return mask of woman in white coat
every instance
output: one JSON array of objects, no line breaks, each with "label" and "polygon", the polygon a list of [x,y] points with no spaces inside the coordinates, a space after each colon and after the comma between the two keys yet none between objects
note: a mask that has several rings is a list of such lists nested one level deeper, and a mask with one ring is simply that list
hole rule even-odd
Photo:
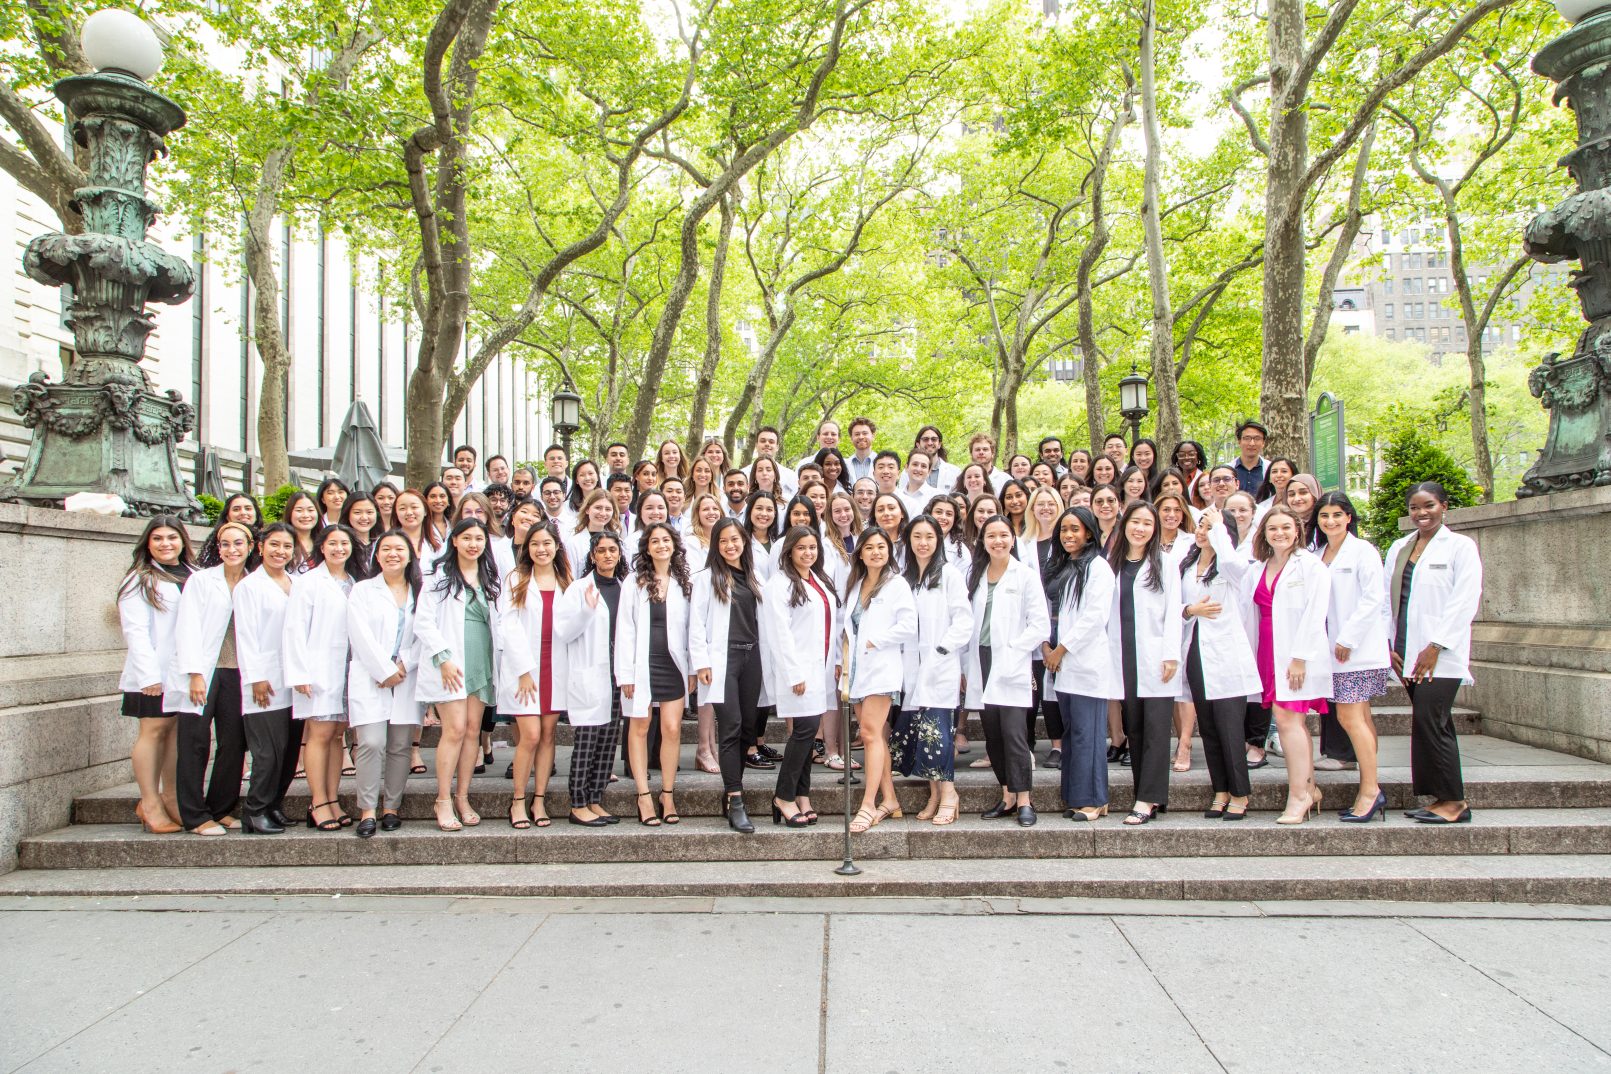
[{"label": "woman in white coat", "polygon": [[1289,508],[1279,503],[1272,505],[1258,522],[1252,551],[1263,568],[1250,571],[1242,586],[1243,605],[1251,610],[1247,629],[1255,648],[1264,704],[1271,706],[1288,772],[1288,803],[1277,824],[1299,824],[1320,807],[1321,793],[1313,778],[1312,744],[1307,727],[1308,714],[1324,712],[1332,689],[1331,647],[1325,626],[1330,603],[1330,582],[1326,565],[1304,547],[1302,520]]},{"label": "woman in white coat", "polygon": [[[568,560],[562,550],[558,526],[550,519],[532,525],[518,550],[515,570],[504,580],[496,603],[501,647],[497,657],[498,710],[514,718],[519,732],[513,764],[513,781],[508,817],[511,827],[520,830],[551,825],[546,806],[547,786],[554,762],[555,736],[560,712],[567,708],[568,664],[565,647],[557,639],[557,605],[572,581]],[[525,789],[536,765],[536,792],[529,815],[526,806]]]},{"label": "woman in white coat", "polygon": [[355,585],[348,601],[348,625],[351,647],[348,681],[348,714],[357,741],[356,756],[357,807],[360,815],[355,833],[362,838],[371,838],[377,829],[377,812],[383,789],[385,810],[378,819],[379,830],[396,831],[402,824],[400,812],[409,772],[410,751],[414,730],[421,724],[421,708],[414,698],[418,655],[414,627],[415,611],[421,584],[418,562],[411,541],[398,530],[382,534],[373,545],[377,575]]},{"label": "woman in white coat", "polygon": [[130,568],[119,586],[117,605],[127,651],[118,687],[123,692],[122,715],[138,718],[139,730],[130,760],[141,793],[135,812],[146,831],[158,834],[178,833],[175,764],[175,712],[164,705],[164,671],[173,659],[181,587],[194,569],[194,559],[184,523],[172,514],[153,517],[136,543]]},{"label": "woman in white coat", "polygon": [[960,804],[955,787],[954,714],[960,703],[963,653],[972,638],[973,614],[964,575],[947,562],[942,528],[932,515],[920,514],[908,526],[904,537],[906,566],[902,575],[913,593],[918,629],[917,637],[903,647],[904,674],[901,706],[892,741],[897,769],[905,776],[929,781],[929,800],[916,817],[942,827],[955,822]]},{"label": "woman in white coat", "polygon": [[1408,814],[1420,823],[1468,823],[1472,815],[1465,798],[1452,706],[1459,685],[1470,683],[1471,625],[1480,606],[1483,575],[1478,549],[1472,539],[1448,530],[1444,523],[1448,502],[1445,490],[1437,482],[1424,482],[1411,488],[1406,504],[1415,532],[1400,539],[1388,550],[1392,667],[1409,692],[1412,708],[1411,762],[1413,793],[1434,799],[1426,808]]},{"label": "woman in white coat", "polygon": [[[1159,491],[1151,498],[1160,518],[1160,551],[1167,565],[1179,571],[1181,562],[1196,548],[1194,537],[1195,523],[1178,474],[1166,470],[1154,483],[1154,490],[1167,483],[1173,491]],[[1176,772],[1190,771],[1192,751],[1191,745],[1196,719],[1196,709],[1185,696],[1185,683],[1179,677],[1183,694],[1174,706],[1174,728],[1177,745],[1172,770]]]},{"label": "woman in white coat", "polygon": [[[673,528],[663,520],[648,523],[639,535],[642,550],[635,555],[630,580],[624,583],[616,624],[615,672],[622,699],[622,711],[628,719],[628,759],[635,785],[639,824],[652,827],[681,821],[673,805],[683,711],[692,682],[688,640],[691,585],[681,543]],[[659,711],[661,738],[659,760],[662,782],[661,800],[669,805],[664,818],[657,812],[649,786],[649,721],[655,706]],[[654,493],[644,495],[643,500],[661,499]]]},{"label": "woman in white coat", "polygon": [[[267,527],[260,533],[258,547],[259,567],[234,588],[232,599],[245,738],[252,755],[252,774],[242,822],[243,831],[249,834],[279,834],[290,821],[284,812],[284,798],[297,772],[303,725],[293,722],[292,695],[287,687],[283,650],[284,624],[292,589],[297,535],[284,523]],[[339,767],[339,751],[331,759]],[[307,823],[315,825],[311,809]]]},{"label": "woman in white coat", "polygon": [[626,572],[618,534],[607,530],[592,535],[586,554],[580,558],[583,575],[565,590],[558,602],[554,635],[556,643],[566,646],[568,720],[574,733],[569,775],[570,823],[598,828],[619,822],[603,805],[619,741],[621,716],[613,669],[615,630]]},{"label": "woman in white coat", "polygon": [[757,547],[738,520],[724,517],[712,530],[712,552],[706,569],[693,577],[689,630],[689,664],[698,680],[698,702],[711,705],[715,710],[719,760],[724,788],[724,809],[730,828],[746,834],[755,831],[742,799],[745,746],[756,741],[765,729],[760,707],[763,683],[768,673],[765,656],[773,641],[762,612],[764,580],[754,561]]},{"label": "woman in white coat", "polygon": [[[234,818],[239,802],[245,743],[241,714],[241,686],[231,593],[245,576],[256,538],[250,529],[242,524],[225,522],[216,527],[215,542],[221,565],[192,573],[182,588],[175,627],[174,656],[165,679],[165,707],[178,713],[176,732],[176,789],[180,824],[195,835],[219,836],[238,823]],[[211,776],[203,792],[210,751],[214,753]]]},{"label": "woman in white coat", "polygon": [[[1052,483],[1031,488],[1023,521],[1023,531],[1016,542],[1018,559],[1033,569],[1037,578],[1041,579],[1049,613],[1055,611],[1055,597],[1048,586],[1047,565],[1058,545],[1057,530],[1065,505]],[[1027,743],[1032,755],[1036,745],[1036,718],[1044,718],[1051,745],[1047,764],[1054,769],[1060,765],[1063,730],[1060,711],[1053,691],[1046,687],[1046,674],[1042,659],[1044,646],[1051,641],[1050,634],[1034,652],[1033,669],[1034,703],[1027,717]]]},{"label": "woman in white coat", "polygon": [[333,831],[345,826],[339,800],[343,737],[347,720],[345,699],[350,650],[347,623],[347,598],[355,582],[345,569],[355,543],[350,530],[337,524],[320,530],[307,571],[296,580],[284,618],[282,642],[284,683],[291,689],[292,716],[305,727],[304,758],[312,805],[309,818],[316,830]]},{"label": "woman in white coat", "polygon": [[[489,530],[481,521],[467,517],[454,525],[446,542],[451,551],[424,582],[416,608],[415,628],[419,653],[416,698],[421,704],[435,705],[442,727],[436,753],[437,798],[434,806],[438,827],[444,831],[458,831],[481,822],[469,803],[470,782],[476,757],[474,733],[479,728],[484,707],[496,702],[494,658],[498,625],[493,607],[501,586],[489,545]],[[458,795],[453,794],[455,775],[458,779]]]},{"label": "woman in white coat", "polygon": [[1390,628],[1385,573],[1377,548],[1357,535],[1357,511],[1345,493],[1337,492],[1322,494],[1313,511],[1321,543],[1318,551],[1329,570],[1331,592],[1327,630],[1334,660],[1332,703],[1335,725],[1330,714],[1322,718],[1322,754],[1330,758],[1327,737],[1345,731],[1360,773],[1354,805],[1339,812],[1339,820],[1364,823],[1379,815],[1386,821],[1386,798],[1379,788],[1377,737],[1370,702],[1385,693],[1390,665],[1388,638]]},{"label": "woman in white coat", "polygon": [[817,815],[810,802],[810,774],[813,744],[824,719],[832,719],[837,708],[838,646],[840,603],[836,589],[821,565],[823,537],[811,526],[792,526],[784,536],[778,570],[763,587],[761,610],[768,624],[769,643],[764,652],[777,701],[778,715],[790,722],[791,733],[779,764],[773,807],[773,822],[799,828],[816,822]]},{"label": "woman in white coat", "polygon": [[1124,823],[1130,825],[1146,824],[1167,809],[1169,770],[1169,742],[1181,650],[1182,625],[1179,572],[1165,561],[1159,546],[1160,526],[1156,509],[1144,500],[1127,505],[1117,524],[1109,564],[1115,576],[1115,594],[1108,625],[1111,655],[1115,658],[1115,680],[1125,736],[1130,755],[1135,801]]},{"label": "woman in white coat", "polygon": [[1193,535],[1193,545],[1180,564],[1184,624],[1182,701],[1194,708],[1194,721],[1200,730],[1214,797],[1205,819],[1245,820],[1251,788],[1243,733],[1248,696],[1262,689],[1244,618],[1241,588],[1254,563],[1236,550],[1238,534],[1233,519],[1210,506],[1200,516]]},{"label": "woman in white coat", "polygon": [[894,567],[893,547],[885,530],[872,524],[858,538],[846,593],[842,630],[847,648],[849,698],[857,716],[864,745],[865,787],[862,804],[849,827],[852,832],[862,832],[901,812],[893,785],[887,727],[889,714],[905,683],[903,646],[918,639],[916,606],[909,586]]},{"label": "woman in white coat", "polygon": [[966,708],[980,711],[988,757],[1001,789],[1001,801],[981,815],[985,819],[1013,816],[1021,826],[1032,826],[1038,820],[1031,801],[1032,758],[1026,728],[1034,697],[1032,662],[1051,633],[1050,618],[1038,572],[1013,555],[1016,539],[1008,518],[997,515],[980,527],[969,584],[973,623],[966,674]]},{"label": "woman in white coat", "polygon": [[1061,794],[1070,820],[1092,822],[1107,814],[1109,797],[1105,735],[1109,699],[1117,692],[1107,624],[1113,608],[1114,578],[1101,546],[1099,522],[1086,506],[1068,508],[1057,521],[1058,547],[1047,566],[1058,604],[1055,642],[1043,645],[1043,661],[1051,677],[1062,719]]}]

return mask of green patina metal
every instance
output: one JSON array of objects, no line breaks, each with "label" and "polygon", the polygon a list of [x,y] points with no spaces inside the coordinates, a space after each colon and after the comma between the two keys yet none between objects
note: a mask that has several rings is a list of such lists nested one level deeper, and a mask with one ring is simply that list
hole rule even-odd
[{"label": "green patina metal", "polygon": [[55,233],[34,238],[24,253],[24,270],[38,282],[67,288],[66,323],[74,332],[75,355],[59,383],[38,371],[14,391],[13,407],[33,433],[28,459],[16,480],[0,489],[0,499],[54,506],[78,491],[112,493],[123,498],[131,514],[179,513],[199,520],[205,515],[184,485],[175,445],[192,427],[194,410],[176,390],[157,394],[141,364],[154,323],[147,302],[180,304],[192,296],[196,282],[191,265],[145,240],[159,207],[145,195],[148,164],[166,150],[165,135],[185,124],[184,110],[133,76],[111,70],[60,80],[53,89],[73,120],[73,139],[88,152],[88,184],[75,191],[73,206],[83,216],[85,232],[75,235]]}]

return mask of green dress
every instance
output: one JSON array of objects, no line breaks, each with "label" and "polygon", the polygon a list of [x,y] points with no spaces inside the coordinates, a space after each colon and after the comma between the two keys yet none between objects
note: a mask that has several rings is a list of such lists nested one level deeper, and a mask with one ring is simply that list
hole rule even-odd
[{"label": "green dress", "polygon": [[493,654],[488,607],[481,590],[466,587],[464,638],[465,665],[464,672],[466,697],[477,697],[488,705],[496,704],[496,692],[493,677]]}]

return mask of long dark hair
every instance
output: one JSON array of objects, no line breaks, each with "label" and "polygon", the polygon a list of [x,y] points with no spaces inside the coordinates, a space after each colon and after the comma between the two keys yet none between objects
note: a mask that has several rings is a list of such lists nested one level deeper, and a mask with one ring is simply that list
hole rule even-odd
[{"label": "long dark hair", "polygon": [[[1054,528],[1055,537],[1050,555],[1043,573],[1043,586],[1049,596],[1072,589],[1076,603],[1082,602],[1091,562],[1103,555],[1100,528],[1094,515],[1087,506],[1068,507],[1059,515]],[[1078,554],[1071,555],[1063,545],[1061,534],[1064,521],[1073,519],[1084,532],[1085,540]]]},{"label": "long dark hair", "polygon": [[[145,601],[154,609],[164,610],[164,602],[157,587],[164,580],[182,587],[195,565],[188,533],[183,522],[171,513],[153,516],[142,532],[134,549],[129,570],[118,591],[118,599],[137,588]],[[159,528],[171,528],[179,534],[181,545],[179,560],[172,569],[159,564],[151,557],[149,546],[151,535]]]},{"label": "long dark hair", "polygon": [[[1128,455],[1129,465],[1141,470],[1147,479],[1150,490],[1155,474],[1166,463],[1155,441],[1149,438],[1140,438],[1132,446]],[[1148,467],[1142,467],[1135,462],[1136,449],[1145,444],[1153,451],[1153,463]]]},{"label": "long dark hair", "polygon": [[837,459],[840,469],[839,474],[833,484],[847,492],[851,491],[852,487],[849,477],[849,469],[841,452],[836,448],[821,448],[814,456],[815,463],[820,467],[826,458],[831,456]]},{"label": "long dark hair", "polygon": [[344,481],[334,475],[325,479],[318,485],[314,495],[314,501],[320,515],[320,519],[322,524],[326,516],[326,509],[324,501],[324,494],[332,487],[338,488],[350,497],[351,491]]},{"label": "long dark hair", "polygon": [[[218,550],[219,533],[227,524],[246,529],[250,536],[248,556],[242,567],[248,571],[255,569],[259,562],[258,545],[266,527],[253,527],[239,522],[231,523],[225,516],[221,515],[207,536],[195,563],[195,569],[205,569],[222,565],[222,560]],[[303,557],[295,532],[288,522],[275,523],[283,526],[292,533],[294,549],[292,565],[301,561]],[[319,533],[317,527],[313,535]]]},{"label": "long dark hair", "polygon": [[[1202,549],[1194,540],[1193,545],[1181,562],[1181,571],[1183,578],[1189,569],[1195,566],[1201,558]],[[1239,543],[1239,531],[1235,519],[1229,514],[1222,513],[1221,518],[1233,547]],[[1220,565],[1217,554],[1212,564],[1201,580],[1205,583],[1212,581],[1218,574]]]},{"label": "long dark hair", "polygon": [[669,504],[662,493],[655,489],[649,489],[634,499],[633,506],[635,521],[635,528],[639,533],[647,534],[646,524],[643,519],[643,504],[651,497],[658,497],[666,508],[667,522],[670,517]]},{"label": "long dark hair", "polygon": [[308,560],[310,568],[322,565],[326,559],[324,544],[329,537],[335,534],[346,534],[350,548],[348,562],[344,570],[361,580],[365,575],[353,571],[352,567],[360,553],[361,545],[351,527],[339,522],[322,527],[314,536],[314,548]]},{"label": "long dark hair", "polygon": [[813,503],[803,493],[798,493],[782,508],[774,528],[777,532],[786,534],[789,529],[793,528],[789,522],[789,516],[796,505],[802,505],[808,513],[809,521],[808,525],[814,530],[822,529],[820,517]]},{"label": "long dark hair", "polygon": [[1265,470],[1265,476],[1255,494],[1255,501],[1260,502],[1275,495],[1275,488],[1268,475],[1276,463],[1283,463],[1288,466],[1293,476],[1304,471],[1289,457],[1277,457],[1271,459]]},{"label": "long dark hair", "polygon": [[[733,517],[724,515],[711,529],[707,567],[710,572],[713,592],[722,604],[729,603],[732,588],[739,584],[745,585],[759,602],[761,589],[756,583],[753,559],[753,547],[748,530],[747,520],[743,523]],[[744,538],[738,569],[734,570],[719,552],[719,538],[727,529],[737,528]]]},{"label": "long dark hair", "polygon": [[[401,539],[408,551],[408,561],[404,569],[404,578],[414,599],[418,599],[422,581],[417,553],[412,542],[400,528],[392,527],[375,537],[373,544],[377,552],[380,543],[384,538],[393,537]],[[377,563],[374,576],[381,576],[382,572]]]},{"label": "long dark hair", "polygon": [[673,541],[673,551],[669,564],[670,578],[678,584],[686,598],[691,596],[691,583],[683,544],[675,529],[665,522],[656,522],[648,525],[641,533],[639,549],[634,558],[632,570],[639,587],[649,591],[652,598],[655,569],[653,562],[647,551],[649,540],[658,531],[665,531]]},{"label": "long dark hair", "polygon": [[981,581],[985,578],[990,558],[985,546],[985,536],[989,527],[998,520],[1007,527],[1012,542],[1009,548],[1009,556],[1017,559],[1017,534],[1013,532],[1013,527],[1010,517],[1001,513],[992,516],[979,526],[974,542],[972,553],[973,557],[970,568],[968,590],[971,598],[976,592]]},{"label": "long dark hair", "polygon": [[244,500],[252,505],[254,516],[253,521],[249,524],[254,530],[263,526],[263,516],[261,508],[255,497],[245,492],[235,492],[226,497],[218,519],[223,520],[228,518],[232,504],[238,500]]},{"label": "long dark hair", "polygon": [[[743,526],[747,540],[752,538],[757,539],[754,528],[753,516],[756,503],[763,498],[772,501],[774,518],[770,526],[766,530],[765,542],[768,546],[781,533],[780,516],[781,511],[777,496],[764,490],[759,490],[748,494],[743,520]],[[712,527],[712,539],[711,548],[714,548],[714,536],[716,527]]]},{"label": "long dark hair", "polygon": [[[922,451],[944,461],[949,461],[943,438],[943,434],[935,425],[924,425],[915,433],[912,451]],[[925,433],[930,431],[934,433],[940,443],[939,447],[932,450],[921,448],[920,443]]]},{"label": "long dark hair", "polygon": [[600,490],[604,488],[601,470],[597,464],[591,460],[585,458],[577,461],[572,467],[570,473],[570,488],[566,498],[567,502],[574,512],[580,512],[583,500],[587,494],[582,488],[577,478],[582,466],[592,467],[596,478],[595,490]]},{"label": "long dark hair", "polygon": [[1112,550],[1109,555],[1109,563],[1115,574],[1119,576],[1131,550],[1126,527],[1131,516],[1144,510],[1152,515],[1155,530],[1142,549],[1141,559],[1148,566],[1148,577],[1144,585],[1151,591],[1158,592],[1163,589],[1161,554],[1159,544],[1161,533],[1161,523],[1155,507],[1149,502],[1143,500],[1134,502],[1124,508],[1115,526]]},{"label": "long dark hair", "polygon": [[[943,582],[943,572],[946,564],[945,535],[936,519],[926,512],[917,516],[907,523],[903,531],[902,540],[905,551],[905,564],[903,577],[914,592],[922,588],[937,589]],[[911,540],[912,532],[920,524],[927,524],[933,529],[936,539],[935,550],[927,565],[920,574],[917,567],[918,556],[913,552]]]},{"label": "long dark hair", "polygon": [[875,524],[869,524],[857,538],[849,577],[846,588],[846,598],[857,591],[869,574],[862,557],[868,540],[883,540],[888,554],[888,559],[880,574],[877,585],[868,596],[869,600],[876,595],[896,572],[894,562],[894,545],[886,533]]},{"label": "long dark hair", "polygon": [[367,539],[360,543],[365,544],[372,544],[376,532],[384,524],[379,507],[370,493],[359,491],[350,494],[344,503],[338,520],[340,524],[346,526],[356,534],[356,529],[349,518],[355,505],[368,502],[375,508],[376,521],[370,528]]},{"label": "long dark hair", "polygon": [[601,541],[607,540],[616,544],[618,553],[618,561],[614,572],[610,577],[613,581],[620,582],[626,579],[629,573],[621,537],[614,530],[607,529],[591,534],[588,553],[584,558],[584,563],[581,573],[582,578],[590,574],[599,577],[592,555],[597,549]]},{"label": "long dark hair", "polygon": [[781,548],[779,570],[791,583],[788,607],[799,607],[807,601],[808,595],[804,577],[799,574],[792,561],[793,548],[803,539],[810,538],[818,542],[818,555],[810,570],[825,593],[829,593],[837,606],[842,601],[832,581],[823,570],[824,548],[824,538],[813,528],[794,526],[786,531]]},{"label": "long dark hair", "polygon": [[526,595],[533,575],[535,563],[529,552],[529,544],[540,532],[547,532],[553,541],[555,549],[552,566],[558,590],[563,593],[572,580],[572,573],[565,546],[556,523],[551,519],[544,519],[530,526],[524,539],[515,550],[516,562],[510,593],[514,607],[524,607]]},{"label": "long dark hair", "polygon": [[257,569],[262,563],[261,550],[269,537],[276,534],[284,534],[290,538],[293,548],[293,556],[284,569],[290,574],[297,567],[300,548],[294,528],[286,520],[266,525],[257,534],[256,539],[245,565],[249,571]]},{"label": "long dark hair", "polygon": [[456,500],[451,490],[440,480],[433,480],[425,485],[420,491],[422,502],[425,507],[425,516],[421,523],[428,528],[434,524],[429,496],[433,488],[440,488],[447,497],[448,505],[443,514],[444,521],[449,521],[456,506]]},{"label": "long dark hair", "polygon": [[496,600],[500,590],[500,580],[491,548],[491,532],[487,524],[476,518],[463,518],[453,525],[447,539],[447,551],[438,562],[439,579],[434,586],[434,591],[456,597],[469,586],[460,568],[458,553],[453,543],[457,536],[473,527],[481,527],[487,542],[477,562],[477,580],[483,596],[489,606]]}]

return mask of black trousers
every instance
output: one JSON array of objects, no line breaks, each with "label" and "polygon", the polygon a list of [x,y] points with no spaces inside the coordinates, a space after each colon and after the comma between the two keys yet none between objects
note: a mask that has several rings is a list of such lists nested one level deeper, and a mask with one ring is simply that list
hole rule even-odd
[{"label": "black trousers", "polygon": [[1127,697],[1121,703],[1123,727],[1131,753],[1131,768],[1135,798],[1155,805],[1167,804],[1171,736],[1174,699],[1167,697]]},{"label": "black trousers", "polygon": [[[1034,709],[1015,706],[999,706],[985,703],[981,711],[987,754],[997,781],[1011,793],[1029,792],[1032,788],[1031,750],[1028,729],[1035,715]],[[982,684],[989,682],[991,665],[991,647],[983,646],[979,649]]]},{"label": "black trousers", "polygon": [[756,741],[754,728],[759,717],[759,698],[762,686],[762,667],[760,650],[754,646],[730,647],[727,656],[723,701],[714,705],[718,746],[718,759],[726,793],[740,793],[743,787],[743,761],[747,746]]},{"label": "black trousers", "polygon": [[[217,668],[214,672],[202,714],[179,713],[177,717],[176,746],[176,792],[183,826],[188,830],[234,814],[239,805],[246,744],[242,715],[239,670],[234,668]],[[203,790],[210,753],[213,761],[211,776]]]},{"label": "black trousers", "polygon": [[1460,680],[1453,678],[1434,678],[1428,682],[1405,684],[1412,708],[1411,768],[1413,793],[1420,796],[1428,795],[1439,801],[1464,801],[1465,797],[1458,745],[1452,710]]},{"label": "black trousers", "polygon": [[1270,733],[1272,721],[1272,709],[1257,702],[1245,702],[1243,730],[1245,744],[1263,749]]},{"label": "black trousers", "polygon": [[809,796],[810,791],[811,760],[813,747],[821,719],[820,715],[791,718],[792,731],[785,744],[782,760],[778,767],[775,797],[786,802],[799,797]]},{"label": "black trousers", "polygon": [[290,708],[251,714],[243,716],[245,740],[252,756],[252,771],[245,807],[246,812],[255,816],[273,808],[283,809],[283,799],[295,775],[297,754],[301,743],[303,727],[301,723],[293,720]]},{"label": "black trousers", "polygon": [[1351,740],[1343,728],[1335,712],[1335,702],[1332,702],[1320,718],[1320,750],[1321,756],[1348,763],[1357,763],[1358,759]]},{"label": "black trousers", "polygon": [[1032,662],[1033,689],[1032,706],[1027,716],[1028,744],[1032,751],[1037,741],[1037,717],[1044,720],[1047,739],[1061,741],[1065,732],[1061,709],[1055,692],[1049,692],[1044,689],[1045,666],[1041,660],[1037,659]]},{"label": "black trousers", "polygon": [[1194,633],[1187,660],[1187,675],[1193,698],[1197,724],[1203,745],[1212,788],[1216,794],[1227,793],[1236,798],[1250,795],[1250,784],[1243,733],[1246,704],[1245,697],[1240,695],[1222,699],[1200,700],[1206,696],[1198,640]]}]

